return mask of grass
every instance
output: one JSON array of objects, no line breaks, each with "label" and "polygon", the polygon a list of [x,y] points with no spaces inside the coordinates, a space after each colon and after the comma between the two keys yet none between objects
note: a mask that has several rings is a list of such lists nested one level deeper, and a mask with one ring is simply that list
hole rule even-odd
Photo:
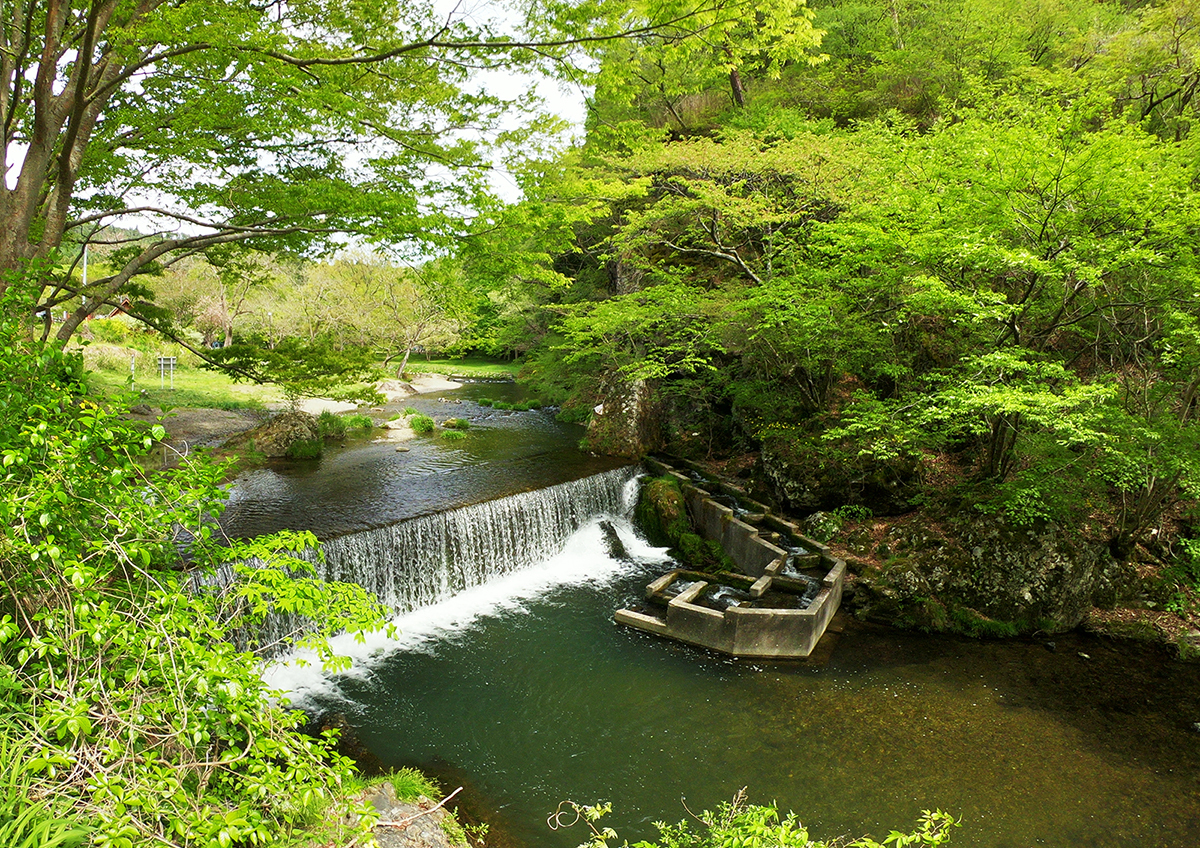
[{"label": "grass", "polygon": [[[200,407],[226,409],[262,409],[265,404],[283,401],[283,393],[277,387],[235,382],[223,373],[206,370],[180,363],[175,368],[173,389],[169,375],[161,384],[155,365],[157,360],[142,353],[137,360],[133,389],[142,403],[160,407]],[[112,358],[106,357],[89,363],[88,379],[90,391],[107,396],[112,396],[129,391],[129,354],[116,354],[125,365],[120,369],[111,368]]]},{"label": "grass", "polygon": [[520,363],[468,357],[460,359],[410,359],[406,367],[407,372],[439,374],[452,377],[457,376],[473,378],[514,379],[521,368]]},{"label": "grass", "polygon": [[28,764],[34,753],[24,728],[10,718],[0,719],[0,843],[8,848],[54,848],[80,845],[88,835],[86,829],[73,819],[58,816],[47,801],[36,800],[34,770]]},{"label": "grass", "polygon": [[436,426],[434,420],[428,416],[419,414],[411,417],[410,425],[414,432],[421,434],[425,434],[432,433]]}]

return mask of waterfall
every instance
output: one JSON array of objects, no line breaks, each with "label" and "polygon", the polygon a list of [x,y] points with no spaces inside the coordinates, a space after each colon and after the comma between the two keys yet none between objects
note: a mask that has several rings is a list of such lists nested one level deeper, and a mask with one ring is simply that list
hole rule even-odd
[{"label": "waterfall", "polygon": [[[560,551],[570,536],[590,521],[606,516],[629,517],[636,501],[638,466],[629,466],[566,483],[407,520],[395,524],[326,540],[320,544],[321,556],[310,550],[301,555],[313,565],[317,576],[325,580],[356,583],[373,594],[396,615],[438,603],[462,591],[544,561]],[[309,628],[304,620],[289,614],[271,614],[266,622],[252,632],[236,632],[233,639],[240,649],[256,647],[266,657],[287,649],[293,637]],[[213,573],[192,575],[194,590],[223,590],[234,581],[233,569],[226,564]]]},{"label": "waterfall", "polygon": [[617,516],[629,514],[632,506],[628,485],[640,471],[634,465],[554,486],[407,520],[385,527],[346,535],[323,542],[324,563],[317,563],[318,575],[327,580],[357,583],[375,594],[386,607],[401,613],[438,602],[465,589],[486,583],[489,579],[536,564],[559,552],[568,537],[591,519],[606,515]]}]

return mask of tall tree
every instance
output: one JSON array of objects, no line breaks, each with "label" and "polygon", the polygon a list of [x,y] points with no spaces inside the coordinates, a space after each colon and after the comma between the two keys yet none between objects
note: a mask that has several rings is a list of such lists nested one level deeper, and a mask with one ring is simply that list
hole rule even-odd
[{"label": "tall tree", "polygon": [[[348,4],[311,0],[279,3],[262,0],[13,0],[0,7],[0,127],[6,156],[6,180],[0,186],[0,294],[17,268],[35,260],[52,261],[64,243],[96,241],[109,224],[134,221],[155,236],[121,254],[113,272],[90,281],[85,293],[91,301],[111,299],[139,273],[219,244],[251,242],[265,248],[306,248],[340,232],[360,233],[382,241],[439,244],[450,238],[465,211],[481,206],[489,157],[484,141],[514,109],[530,109],[529,91],[502,97],[480,90],[468,79],[476,68],[563,62],[580,45],[656,31],[685,32],[698,12],[659,4],[635,14],[602,2],[533,4],[538,22],[502,29],[456,8],[444,14],[433,0],[401,3],[377,0]],[[74,304],[80,288],[69,271],[45,274],[31,307],[46,309]],[[79,305],[60,327],[59,338],[68,338],[87,314]],[[747,7],[713,1],[721,16],[744,14]],[[519,142],[524,133],[508,131],[502,138]]]}]

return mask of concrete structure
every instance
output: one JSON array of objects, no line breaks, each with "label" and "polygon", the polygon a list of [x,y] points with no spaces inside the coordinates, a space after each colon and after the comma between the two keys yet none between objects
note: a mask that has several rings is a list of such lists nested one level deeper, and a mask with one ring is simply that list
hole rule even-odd
[{"label": "concrete structure", "polygon": [[[743,575],[713,575],[678,569],[653,581],[647,588],[648,611],[617,610],[616,621],[642,630],[739,657],[756,658],[803,658],[811,654],[840,605],[846,564],[833,556],[825,546],[801,535],[795,525],[725,488],[721,493],[760,511],[740,514],[713,499],[713,493],[694,484],[691,479],[660,462],[650,462],[653,471],[671,474],[679,479],[694,529],[703,537],[718,542]],[[717,585],[749,596],[722,609],[706,598]],[[824,572],[815,595],[804,609],[800,598],[811,593],[810,581],[797,570]],[[775,543],[787,540],[790,549],[803,548],[805,553],[794,552]]]}]

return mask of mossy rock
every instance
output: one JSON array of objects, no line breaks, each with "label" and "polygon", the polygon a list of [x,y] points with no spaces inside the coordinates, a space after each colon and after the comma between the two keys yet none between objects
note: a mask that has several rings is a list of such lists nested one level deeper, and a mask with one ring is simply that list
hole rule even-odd
[{"label": "mossy rock", "polygon": [[635,511],[635,518],[648,540],[653,544],[664,547],[676,547],[683,535],[691,531],[683,494],[674,478],[665,476],[649,480],[643,484]]}]

